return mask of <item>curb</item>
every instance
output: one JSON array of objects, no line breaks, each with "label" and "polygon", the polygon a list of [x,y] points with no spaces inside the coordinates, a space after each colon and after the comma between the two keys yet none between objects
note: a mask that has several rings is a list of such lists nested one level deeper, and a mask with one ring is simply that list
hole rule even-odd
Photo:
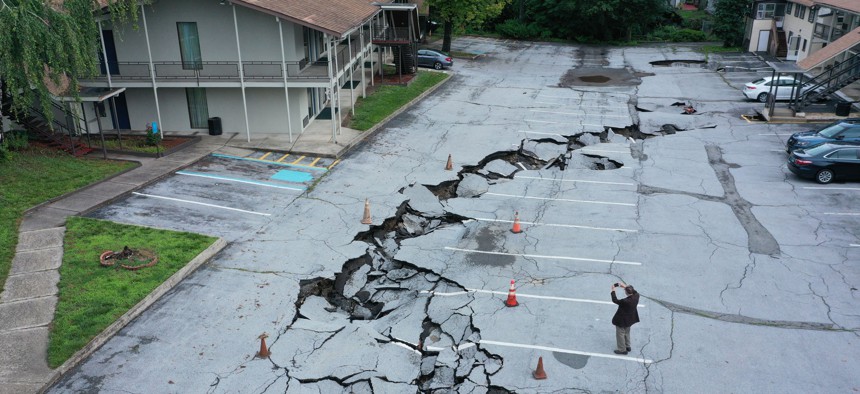
[{"label": "curb", "polygon": [[[358,136],[349,142],[337,153],[335,158],[340,158],[354,148],[359,146],[368,138],[373,135],[382,128],[395,117],[401,114],[415,105],[415,104],[434,92],[453,78],[452,74],[447,73],[448,77],[405,104],[391,114],[369,129],[363,132]],[[430,72],[440,72],[438,71],[427,71]]]},{"label": "curb", "polygon": [[155,289],[148,295],[95,337],[83,348],[74,354],[65,362],[51,373],[47,382],[37,392],[44,393],[70,370],[75,367],[97,350],[130,322],[141,314],[184,279],[228,245],[226,241],[219,237],[216,241]]}]

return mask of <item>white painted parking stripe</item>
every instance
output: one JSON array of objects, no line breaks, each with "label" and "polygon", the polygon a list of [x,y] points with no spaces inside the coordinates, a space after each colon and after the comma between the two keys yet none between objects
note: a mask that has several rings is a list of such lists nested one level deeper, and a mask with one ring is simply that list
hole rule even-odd
[{"label": "white painted parking stripe", "polygon": [[803,189],[818,190],[845,190],[860,191],[860,188],[856,188],[838,187],[829,187],[826,186],[822,187],[803,187]]},{"label": "white painted parking stripe", "polygon": [[520,168],[525,171],[528,170],[521,162],[517,162],[517,166],[518,164]]},{"label": "white painted parking stripe", "polygon": [[539,132],[523,130],[518,130],[519,133],[537,134],[542,135],[550,135],[555,136],[564,137],[563,135],[556,133]]},{"label": "white painted parking stripe", "polygon": [[548,121],[538,120],[528,119],[524,119],[524,121],[529,122],[543,123],[552,124],[569,124],[583,126],[596,127],[600,127],[600,128],[604,127],[603,125],[591,124],[582,123],[578,122],[558,122]]},{"label": "white painted parking stripe", "polygon": [[787,135],[791,135],[794,133],[761,133],[757,135],[759,135],[763,136],[770,135],[782,136]]},{"label": "white painted parking stripe", "polygon": [[[596,300],[549,296],[534,295],[517,292],[517,297],[524,298],[544,299],[548,300],[565,301],[570,302],[589,303],[609,305],[616,305],[609,301]],[[444,296],[442,297],[465,295],[465,294],[476,293],[493,294],[506,296],[509,293],[501,291],[494,291],[479,289],[466,289],[466,291],[442,293],[444,292],[429,291],[425,290],[420,292],[422,294],[428,294],[436,296]],[[646,306],[639,303],[638,308],[643,308]]]},{"label": "white painted parking stripe", "polygon": [[849,244],[850,247],[860,247],[860,244]]},{"label": "white painted parking stripe", "polygon": [[535,345],[521,344],[481,339],[479,343],[483,345],[494,345],[506,347],[512,347],[539,350],[562,353],[582,355],[595,357],[616,359],[628,361],[633,361],[648,364],[652,363],[652,360],[648,359],[610,354],[606,354],[580,351]]},{"label": "white painted parking stripe", "polygon": [[586,147],[579,149],[580,152],[588,153],[586,152],[596,152],[617,153],[625,153],[629,154],[631,152],[627,151],[609,150],[594,149]]},{"label": "white painted parking stripe", "polygon": [[552,111],[542,110],[535,110],[531,110],[531,112],[545,113],[556,114],[567,115],[588,116],[611,117],[628,118],[630,115],[610,115],[601,113],[601,114],[578,113],[570,112]]},{"label": "white painted parking stripe", "polygon": [[615,185],[636,186],[636,184],[632,183],[613,182],[603,181],[578,180],[574,179],[563,179],[549,178],[526,176],[515,176],[514,179],[530,179],[550,181],[565,182],[576,182],[585,183],[602,184]]},{"label": "white painted parking stripe", "polygon": [[186,171],[177,171],[176,174],[181,175],[193,176],[198,177],[241,183],[250,184],[259,186],[283,189],[298,191],[304,191],[307,189],[301,188],[291,187],[273,184],[265,182],[250,180],[246,180],[237,178],[214,175],[209,174]]},{"label": "white painted parking stripe", "polygon": [[629,206],[634,207],[637,205],[630,203],[608,202],[604,201],[584,200],[569,199],[553,198],[549,198],[526,196],[515,195],[496,193],[484,193],[484,195],[490,195],[495,196],[516,198],[531,199],[550,201],[572,202],[579,203],[601,204],[606,205],[610,205]]},{"label": "white painted parking stripe", "polygon": [[205,203],[186,200],[179,199],[170,197],[160,196],[136,192],[132,192],[133,195],[152,198],[161,199],[204,206],[222,209],[229,210],[263,216],[271,216],[271,214],[250,211],[234,208]]},{"label": "white painted parking stripe", "polygon": [[825,215],[829,215],[848,216],[860,216],[860,213],[853,213],[849,212],[843,213],[834,213],[828,212],[826,213],[822,213]]},{"label": "white painted parking stripe", "polygon": [[[608,228],[579,225],[564,224],[542,223],[520,221],[521,224],[536,226],[556,227],[569,228],[576,228],[592,230],[612,231],[625,232],[638,232],[638,230],[631,229],[615,228]],[[475,218],[475,220],[482,221],[492,222],[513,223],[513,220],[507,220],[484,218]]]},{"label": "white painted parking stripe", "polygon": [[484,254],[532,258],[563,260],[594,262],[613,264],[634,265],[639,266],[643,264],[636,262],[613,260],[597,259],[574,257],[526,254],[499,252],[475,250],[449,247],[444,247],[444,249],[453,251],[462,252]]}]

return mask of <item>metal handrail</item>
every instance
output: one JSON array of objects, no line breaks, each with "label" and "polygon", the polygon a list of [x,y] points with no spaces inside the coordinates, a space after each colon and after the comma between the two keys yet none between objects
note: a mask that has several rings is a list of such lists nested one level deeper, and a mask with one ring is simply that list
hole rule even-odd
[{"label": "metal handrail", "polygon": [[810,79],[804,83],[808,87],[805,92],[799,95],[793,108],[799,110],[805,107],[815,100],[822,96],[830,94],[860,78],[860,54],[853,56]]}]

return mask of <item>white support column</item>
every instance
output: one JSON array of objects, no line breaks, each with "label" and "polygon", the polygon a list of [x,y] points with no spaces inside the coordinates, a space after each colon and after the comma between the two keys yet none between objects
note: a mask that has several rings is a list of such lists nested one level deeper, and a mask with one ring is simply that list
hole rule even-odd
[{"label": "white support column", "polygon": [[324,34],[324,40],[327,47],[326,49],[328,53],[328,67],[329,87],[328,89],[329,103],[331,110],[332,142],[337,143],[337,136],[335,110],[334,102],[335,98],[334,88],[333,87],[335,82],[333,75],[333,63],[334,55],[332,49],[332,41],[327,34]]},{"label": "white support column", "polygon": [[164,124],[162,123],[160,109],[154,65],[153,63],[147,23],[145,12],[144,4],[140,4],[142,19],[145,35],[149,65],[155,103],[156,112],[158,123],[158,131],[162,138],[164,134]]},{"label": "white support column", "polygon": [[374,53],[373,51],[374,47],[372,42],[374,35],[374,28],[376,16],[375,15],[371,22],[370,31],[370,37],[371,45],[370,50],[371,82],[371,86],[374,86],[374,76],[375,72],[374,63]]},{"label": "white support column", "polygon": [[337,111],[333,111],[332,117],[335,118],[335,115],[337,115],[337,121],[336,123],[337,133],[340,134],[341,128],[340,105],[340,82],[339,78],[341,74],[340,71],[338,59],[339,58],[338,53],[337,44],[339,44],[339,40],[335,39],[333,47],[334,47],[334,73],[335,77],[334,82],[334,93],[336,98],[334,101],[337,107]]},{"label": "white support column", "polygon": [[349,60],[348,62],[350,70],[350,78],[349,85],[350,89],[351,111],[352,115],[355,116],[355,103],[353,82],[354,76],[354,68],[355,64],[354,63],[355,59],[354,59],[352,50],[351,45],[351,33],[348,37]]},{"label": "white support column", "polygon": [[283,75],[284,87],[286,106],[287,122],[288,126],[289,138],[291,145],[293,141],[292,132],[292,125],[290,112],[290,108],[289,93],[287,81],[287,69],[285,59],[285,54],[283,36],[282,26],[280,18],[276,16],[276,20],[278,24],[282,61],[282,71]]},{"label": "white support column", "polygon": [[250,138],[249,119],[248,115],[246,94],[245,90],[244,73],[241,52],[236,11],[236,7],[232,2],[231,5],[233,13],[234,24],[234,28],[236,36],[238,59],[238,69],[239,73],[244,113],[247,141],[250,142]]},{"label": "white support column", "polygon": [[362,97],[366,99],[366,72],[365,68],[366,54],[367,48],[364,43],[364,26],[360,30],[360,43],[361,47],[360,58],[361,82],[362,86]]},{"label": "white support column", "polygon": [[105,67],[109,88],[112,88],[111,72],[106,50],[104,39],[103,28],[102,30],[101,20],[98,20],[98,26],[102,52],[103,60]]}]

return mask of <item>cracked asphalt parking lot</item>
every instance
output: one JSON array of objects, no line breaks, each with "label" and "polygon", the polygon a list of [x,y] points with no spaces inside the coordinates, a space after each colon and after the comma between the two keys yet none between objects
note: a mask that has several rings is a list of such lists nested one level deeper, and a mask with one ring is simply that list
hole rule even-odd
[{"label": "cracked asphalt parking lot", "polygon": [[[739,117],[761,104],[743,101],[740,88],[757,73],[711,71],[752,68],[719,64],[723,57],[712,54],[705,65],[703,55],[686,46],[596,48],[460,37],[454,49],[486,54],[476,60],[457,63],[450,82],[397,118],[328,173],[310,193],[178,174],[140,192],[211,205],[131,196],[93,214],[106,219],[220,235],[231,244],[58,382],[49,392],[399,393],[432,392],[486,393],[603,392],[850,392],[860,390],[857,299],[860,226],[855,201],[860,192],[853,184],[817,185],[796,178],[786,170],[782,141],[805,126],[750,123]],[[618,281],[634,284],[641,294],[639,323],[632,328],[632,353],[615,356],[609,286]],[[273,169],[254,164],[231,170],[261,180]],[[503,305],[511,278],[516,280],[519,307]],[[268,359],[254,358],[264,331],[272,354]],[[373,225],[360,225],[365,198],[371,202]],[[547,380],[531,378],[539,357],[543,357]],[[199,164],[215,174],[231,166],[221,162]],[[696,106],[696,115],[681,115],[677,101]],[[519,212],[523,234],[510,232],[515,212]],[[450,153],[455,171],[443,170]]]}]

